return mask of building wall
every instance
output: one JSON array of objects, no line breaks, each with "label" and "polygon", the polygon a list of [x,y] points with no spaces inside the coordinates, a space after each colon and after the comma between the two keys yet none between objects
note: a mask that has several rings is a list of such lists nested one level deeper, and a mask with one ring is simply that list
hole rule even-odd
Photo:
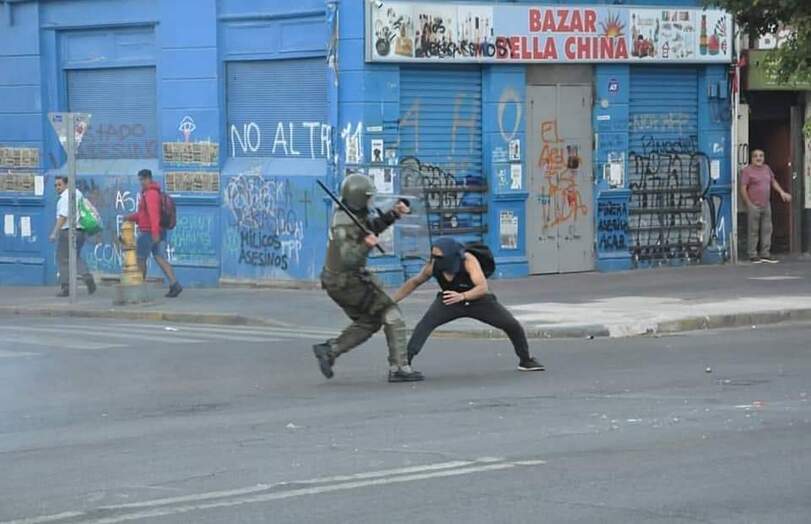
[{"label": "building wall", "polygon": [[[396,153],[401,140],[401,67],[395,64],[373,64],[364,62],[364,2],[244,0],[57,0],[14,3],[0,13],[0,143],[28,161],[10,166],[18,178],[0,193],[0,215],[12,215],[13,231],[0,237],[0,284],[41,284],[55,282],[54,249],[46,240],[52,224],[55,205],[52,178],[65,172],[65,156],[48,121],[48,112],[69,110],[70,71],[155,69],[156,133],[153,141],[144,141],[139,123],[116,118],[92,122],[84,145],[116,153],[80,156],[78,184],[100,210],[105,220],[105,232],[89,241],[83,254],[94,271],[111,275],[121,271],[116,229],[123,216],[138,206],[137,170],[148,167],[177,198],[179,223],[171,235],[170,254],[184,283],[210,286],[222,281],[316,280],[322,263],[330,204],[314,183],[320,177],[336,188],[347,167],[347,149],[359,145],[361,166],[371,161],[372,140],[381,140]],[[479,236],[495,250],[500,278],[528,274],[527,251],[527,174],[533,159],[527,158],[526,66],[518,65],[481,66],[481,164],[488,191],[484,196],[486,230]],[[725,116],[726,68],[701,65],[699,83],[699,134],[694,153],[710,161],[720,158],[720,178],[706,186],[705,262],[723,259],[729,236],[729,127]],[[596,135],[594,200],[586,204],[595,223],[596,267],[604,271],[639,266],[628,251],[599,248],[600,210],[614,211],[630,198],[627,187],[610,189],[601,180],[610,144],[628,144],[629,103],[624,94],[607,93],[608,81],[630,82],[630,66],[595,65],[593,121]],[[271,115],[259,93],[255,118],[247,94],[228,90],[233,63],[324,59],[323,118]],[[392,256],[375,258],[373,265],[389,283],[399,282],[419,266]],[[453,147],[466,148],[468,115],[459,113],[447,139]],[[514,140],[520,141],[522,176],[515,183],[505,153]],[[499,231],[505,216],[515,221],[518,228],[516,245],[503,249]],[[306,96],[286,93],[292,108],[309,106]],[[657,5],[698,5],[692,0],[675,0]],[[454,173],[433,171],[439,185]],[[126,97],[127,85],[107,86]],[[240,96],[248,99],[236,111],[233,100]],[[597,4],[612,2],[560,2],[556,4]]]}]

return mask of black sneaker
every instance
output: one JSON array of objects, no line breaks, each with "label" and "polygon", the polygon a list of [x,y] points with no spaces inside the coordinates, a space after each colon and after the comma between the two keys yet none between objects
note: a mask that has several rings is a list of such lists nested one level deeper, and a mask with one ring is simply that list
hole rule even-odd
[{"label": "black sneaker", "polygon": [[776,264],[780,262],[775,257],[769,256],[763,256],[765,257],[761,257],[761,261],[765,263],[774,264]]},{"label": "black sneaker", "polygon": [[529,358],[531,359],[519,363],[518,370],[527,372],[532,371],[546,371],[543,365],[537,362],[534,358]]},{"label": "black sneaker", "polygon": [[56,296],[59,297],[68,297],[69,295],[69,288],[67,287],[61,287],[59,291],[57,292]]},{"label": "black sneaker", "polygon": [[423,381],[424,377],[422,373],[412,369],[408,366],[407,368],[400,368],[395,371],[389,370],[388,382],[392,383],[407,382],[412,382]]},{"label": "black sneaker", "polygon": [[87,285],[87,290],[89,295],[93,295],[96,292],[97,288],[96,284],[92,275],[85,279],[86,287]]},{"label": "black sneaker", "polygon": [[331,352],[331,346],[325,343],[313,345],[313,351],[319,363],[320,369],[323,375],[328,379],[332,378],[334,375],[332,369],[335,359]]},{"label": "black sneaker", "polygon": [[175,284],[171,285],[168,292],[165,296],[169,298],[175,298],[180,295],[180,294],[183,290],[182,286],[177,281]]},{"label": "black sneaker", "polygon": [[762,263],[762,259],[760,257],[754,256],[756,257],[750,257],[749,261],[754,264],[757,264]]}]

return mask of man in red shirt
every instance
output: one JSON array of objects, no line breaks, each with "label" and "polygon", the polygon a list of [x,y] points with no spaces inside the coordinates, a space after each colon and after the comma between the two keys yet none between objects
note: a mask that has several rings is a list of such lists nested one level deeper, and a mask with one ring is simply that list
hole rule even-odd
[{"label": "man in red shirt", "polygon": [[[771,256],[770,252],[772,231],[772,222],[770,198],[772,188],[777,191],[784,202],[790,202],[792,197],[781,188],[769,166],[765,164],[765,154],[763,150],[755,149],[752,153],[751,164],[742,169],[741,178],[741,195],[746,205],[748,213],[748,251],[751,263],[765,262],[770,263],[777,263],[777,259]],[[760,244],[760,249],[758,252],[758,240]]]},{"label": "man in red shirt", "polygon": [[153,181],[152,171],[143,169],[137,173],[142,189],[136,213],[127,216],[124,220],[136,223],[138,228],[136,250],[139,267],[146,278],[146,262],[151,254],[166,276],[170,284],[170,289],[166,296],[172,298],[176,297],[184,290],[177,280],[172,267],[168,260],[166,245],[166,230],[160,226],[161,208],[161,192],[160,185]]}]

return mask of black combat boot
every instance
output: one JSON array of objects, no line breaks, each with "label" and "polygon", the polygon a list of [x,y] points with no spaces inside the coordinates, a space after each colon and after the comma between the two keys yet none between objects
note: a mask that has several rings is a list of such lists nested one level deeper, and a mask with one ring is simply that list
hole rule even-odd
[{"label": "black combat boot", "polygon": [[323,375],[328,379],[332,378],[334,374],[332,370],[335,360],[335,358],[332,352],[332,346],[328,343],[313,345],[313,351],[319,363],[320,369]]}]

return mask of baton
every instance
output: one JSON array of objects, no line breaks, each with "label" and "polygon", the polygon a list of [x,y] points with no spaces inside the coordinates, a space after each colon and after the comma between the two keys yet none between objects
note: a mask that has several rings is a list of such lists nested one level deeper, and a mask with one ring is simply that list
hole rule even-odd
[{"label": "baton", "polygon": [[[344,211],[350,218],[362,231],[368,235],[374,235],[354,214],[346,205],[342,202],[318,179],[315,180],[318,184],[340,208],[343,212]],[[374,246],[379,250],[381,254],[386,254],[385,250],[378,244]]]}]

